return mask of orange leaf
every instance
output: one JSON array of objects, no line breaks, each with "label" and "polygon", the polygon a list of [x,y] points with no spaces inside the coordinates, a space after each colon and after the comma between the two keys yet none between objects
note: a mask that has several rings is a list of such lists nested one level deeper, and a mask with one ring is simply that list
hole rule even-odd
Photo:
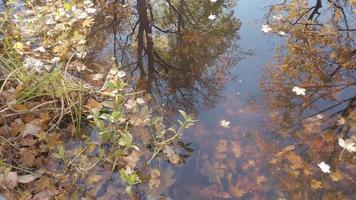
[{"label": "orange leaf", "polygon": [[26,106],[23,104],[15,104],[11,105],[12,109],[16,110],[17,111],[24,111],[28,110],[27,106]]},{"label": "orange leaf", "polygon": [[298,169],[302,168],[303,162],[302,158],[298,155],[293,152],[291,152],[287,154],[286,157],[288,160],[292,165],[291,167],[294,169]]},{"label": "orange leaf", "polygon": [[321,182],[314,179],[311,181],[311,187],[314,189],[318,189],[322,188],[322,183]]},{"label": "orange leaf", "polygon": [[85,105],[89,110],[96,109],[100,109],[102,106],[102,104],[93,99],[89,99],[86,105]]}]

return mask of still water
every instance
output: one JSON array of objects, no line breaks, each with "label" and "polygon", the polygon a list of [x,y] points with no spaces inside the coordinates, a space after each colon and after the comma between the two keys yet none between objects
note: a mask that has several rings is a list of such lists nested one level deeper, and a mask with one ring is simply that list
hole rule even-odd
[{"label": "still water", "polygon": [[[190,147],[177,149],[182,158],[181,162],[174,164],[168,161],[153,162],[152,166],[161,170],[158,188],[147,190],[143,183],[134,188],[138,199],[329,199],[355,199],[355,179],[356,175],[355,156],[350,151],[342,149],[338,142],[339,138],[355,140],[355,87],[355,17],[350,3],[342,4],[338,1],[333,5],[325,1],[296,2],[292,1],[277,2],[261,0],[217,1],[200,0],[196,1],[151,1],[155,16],[153,25],[149,27],[145,1],[138,1],[136,16],[131,24],[122,25],[122,29],[116,29],[117,24],[105,23],[120,16],[114,13],[110,18],[104,13],[97,15],[97,31],[93,31],[93,51],[89,53],[87,63],[104,61],[114,55],[116,62],[133,75],[132,86],[138,90],[145,90],[153,97],[153,106],[159,111],[163,110],[168,124],[176,120],[178,108],[195,114],[199,122],[186,132],[180,146]],[[108,199],[118,198],[101,191],[97,198]],[[319,166],[323,161],[331,168],[326,169]],[[319,7],[319,2],[323,2],[323,7]]]},{"label": "still water", "polygon": [[[168,123],[175,120],[177,108],[195,114],[199,122],[184,134],[183,144],[189,146],[189,151],[178,150],[184,161],[177,165],[165,161],[152,164],[162,171],[158,188],[147,191],[140,185],[135,188],[139,199],[352,199],[355,195],[355,158],[353,154],[343,150],[338,144],[338,138],[351,138],[355,133],[355,66],[354,45],[355,34],[340,27],[355,25],[355,17],[350,13],[346,14],[349,18],[348,25],[339,18],[328,19],[335,10],[324,0],[324,7],[318,9],[317,1],[310,1],[308,9],[299,7],[288,1],[280,7],[270,7],[279,2],[239,0],[241,1],[219,1],[215,3],[208,1],[183,1],[176,14],[169,9],[161,9],[159,3],[152,3],[152,7],[163,13],[157,14],[157,24],[153,30],[147,29],[145,21],[137,23],[137,42],[123,40],[131,33],[124,31],[112,34],[109,38],[119,42],[108,42],[99,55],[109,57],[115,48],[116,60],[126,69],[136,68],[130,71],[139,78],[133,80],[133,86],[148,91],[152,96],[156,106],[164,108]],[[324,24],[322,28],[311,25],[300,25],[303,12],[308,11],[304,18],[315,20],[314,11],[321,13],[317,21]],[[318,166],[322,161],[330,165],[330,172],[325,172]],[[338,24],[339,30],[333,27],[331,22]],[[148,33],[148,37],[144,38],[140,31]],[[301,93],[292,90],[296,87],[300,88]],[[262,25],[267,25],[266,30],[261,30]],[[90,56],[100,61],[100,56]],[[350,11],[350,7],[345,6],[345,11]],[[141,19],[148,17],[141,14]],[[134,45],[135,51],[129,50]]]}]

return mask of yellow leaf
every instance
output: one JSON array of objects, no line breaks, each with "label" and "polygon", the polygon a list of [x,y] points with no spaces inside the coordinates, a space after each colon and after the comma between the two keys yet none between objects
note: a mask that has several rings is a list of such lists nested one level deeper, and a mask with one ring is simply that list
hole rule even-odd
[{"label": "yellow leaf", "polygon": [[304,168],[303,171],[305,175],[313,175],[313,173],[309,167],[308,168]]},{"label": "yellow leaf", "polygon": [[63,6],[65,10],[70,10],[72,6],[68,3],[64,3]]},{"label": "yellow leaf", "polygon": [[95,175],[90,176],[87,180],[87,183],[90,185],[100,182],[102,180],[102,176],[94,174]]},{"label": "yellow leaf", "polygon": [[318,189],[322,188],[322,183],[321,182],[314,179],[311,181],[311,187],[314,189]]},{"label": "yellow leaf", "polygon": [[342,180],[343,179],[343,175],[341,171],[340,170],[336,170],[336,171],[331,173],[330,175],[332,180],[336,182]]}]

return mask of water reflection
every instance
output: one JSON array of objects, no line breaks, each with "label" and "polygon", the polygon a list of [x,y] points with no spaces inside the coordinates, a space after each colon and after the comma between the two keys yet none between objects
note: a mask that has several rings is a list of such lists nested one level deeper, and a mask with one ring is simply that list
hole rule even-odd
[{"label": "water reflection", "polygon": [[[233,14],[233,9],[236,1],[219,1],[215,3],[203,0],[153,1],[137,0],[124,3],[117,1],[101,5],[101,11],[96,16],[96,26],[93,28],[89,42],[91,47],[85,62],[87,66],[97,73],[105,73],[105,67],[112,61],[133,75],[132,85],[137,91],[144,90],[150,94],[156,107],[163,105],[166,115],[176,113],[178,109],[197,113],[204,109],[213,108],[221,98],[226,83],[234,77],[230,73],[230,68],[239,62],[243,56],[237,44],[241,23]],[[175,195],[171,193],[169,189],[181,184],[175,177],[180,176],[177,168],[167,167],[168,162],[160,162],[158,167],[161,171],[159,188],[149,189],[150,182],[142,184],[135,188],[138,198],[153,199],[158,199],[170,196],[176,198],[185,196],[180,189]],[[190,144],[180,141],[173,146],[182,150],[177,150],[183,159],[191,155]],[[111,181],[98,188],[105,188],[101,192],[94,191],[98,198],[107,198],[111,195],[106,188],[111,185]],[[143,173],[151,171],[144,164],[141,168]],[[210,169],[205,167],[203,173],[212,176]],[[238,152],[239,144],[235,142],[234,146],[236,156]],[[218,17],[212,21],[208,18],[212,13]],[[189,183],[200,185],[205,181]],[[129,16],[122,13],[135,13]],[[201,159],[206,163],[212,161]],[[113,55],[115,60],[110,60]]]},{"label": "water reflection", "polygon": [[[238,33],[241,22],[232,15],[233,1],[226,3],[222,1],[214,4],[208,1],[188,1],[184,0],[178,1],[157,1],[150,3],[138,0],[135,6],[125,6],[117,2],[110,5],[103,12],[102,16],[99,14],[96,20],[100,22],[93,32],[94,43],[93,48],[88,57],[90,59],[99,58],[94,55],[110,55],[113,51],[117,63],[121,63],[123,67],[139,78],[135,82],[136,90],[146,90],[153,96],[157,105],[164,104],[165,108],[175,111],[179,108],[192,112],[196,112],[201,108],[212,108],[221,97],[221,93],[227,80],[232,79],[229,70],[241,57],[236,53],[240,51],[235,41],[239,40]],[[121,16],[120,12],[128,12],[137,13],[137,15],[128,16]],[[218,17],[214,20],[209,20],[208,16],[214,12]],[[129,18],[128,23],[120,24],[125,17]],[[114,49],[109,53],[109,47]],[[91,63],[91,59],[86,62]]]},{"label": "water reflection", "polygon": [[[276,189],[283,192],[283,197],[289,199],[343,199],[352,198],[355,192],[350,186],[355,184],[353,177],[355,177],[354,165],[355,157],[350,153],[341,156],[342,149],[338,143],[338,138],[350,138],[355,136],[356,77],[355,70],[356,63],[355,50],[355,31],[350,26],[354,15],[350,9],[351,5],[347,3],[342,4],[338,1],[331,3],[319,0],[309,4],[297,4],[287,1],[282,4],[271,6],[269,25],[273,30],[286,32],[287,36],[286,43],[280,48],[273,65],[268,68],[267,79],[263,79],[262,84],[270,128],[276,134],[281,144],[273,146],[275,153],[271,161],[272,171],[277,180]],[[323,173],[317,164],[323,161],[330,165],[331,174]],[[292,88],[297,86],[306,90],[305,95],[298,95],[294,93]],[[320,10],[323,4],[324,9]],[[278,147],[285,147],[283,150]]]},{"label": "water reflection", "polygon": [[[337,142],[338,138],[351,138],[355,133],[355,38],[354,30],[351,26],[354,15],[349,4],[330,3],[318,0],[309,5],[305,3],[289,1],[270,7],[267,24],[271,29],[271,35],[283,36],[285,43],[279,47],[274,62],[265,72],[261,80],[262,101],[253,101],[249,104],[224,91],[225,86],[234,82],[230,69],[240,61],[241,55],[237,43],[239,39],[238,32],[242,23],[232,14],[235,1],[218,1],[214,4],[204,0],[168,0],[152,1],[139,0],[127,2],[131,6],[115,1],[104,5],[96,20],[97,24],[92,33],[92,48],[87,57],[87,64],[98,63],[105,66],[111,56],[114,55],[114,62],[133,74],[132,84],[136,90],[145,90],[151,94],[156,105],[164,104],[165,109],[175,111],[180,107],[188,112],[202,113],[211,108],[216,109],[207,116],[200,116],[200,122],[191,132],[195,153],[183,167],[173,167],[167,162],[160,162],[159,167],[162,171],[160,178],[160,186],[154,190],[148,190],[146,185],[136,187],[139,198],[156,199],[170,197],[174,199],[244,199],[340,199],[351,198],[355,192],[350,188],[354,183],[354,157],[348,152],[343,152]],[[323,161],[331,165],[331,174],[326,174],[321,171],[317,164]],[[231,121],[231,127],[227,129],[219,126],[219,120],[227,119]],[[306,89],[306,95],[297,95],[292,91],[295,86]],[[265,124],[258,121],[260,112],[264,112]],[[212,21],[208,17],[213,13],[218,17]],[[122,13],[135,13],[130,16]],[[226,101],[222,102],[223,97],[228,97]]]}]

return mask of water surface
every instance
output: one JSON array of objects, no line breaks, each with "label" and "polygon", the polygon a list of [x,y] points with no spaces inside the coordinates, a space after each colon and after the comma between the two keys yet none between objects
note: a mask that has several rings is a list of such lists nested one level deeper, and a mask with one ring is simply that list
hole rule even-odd
[{"label": "water surface", "polygon": [[[277,2],[267,1],[219,1],[215,3],[207,1],[182,1],[176,4],[178,11],[171,8],[168,2],[152,3],[156,22],[155,26],[147,26],[147,13],[137,10],[141,18],[134,17],[133,22],[126,27],[134,27],[134,31],[110,29],[97,33],[99,44],[94,46],[90,59],[101,61],[115,54],[115,61],[134,76],[131,84],[138,90],[145,90],[152,95],[155,108],[164,111],[168,123],[175,121],[178,108],[196,114],[198,121],[196,125],[186,132],[182,142],[189,147],[190,151],[176,150],[182,157],[182,162],[176,165],[168,161],[154,162],[153,166],[161,169],[161,185],[156,189],[147,191],[144,186],[137,186],[138,197],[145,199],[335,199],[351,199],[355,194],[355,173],[354,156],[346,151],[339,160],[342,150],[337,143],[338,138],[349,138],[355,134],[354,118],[355,96],[355,58],[352,54],[345,58],[340,57],[355,48],[353,32],[331,29],[327,32],[322,28],[309,29],[298,26],[299,20],[291,12],[298,12],[298,8],[293,9],[281,8],[280,13],[285,19],[278,19],[278,10],[270,12],[269,6]],[[320,23],[328,24],[331,10],[323,0],[325,6],[320,9]],[[323,173],[317,165],[323,160],[331,166],[331,174]],[[297,86],[306,89],[306,95],[297,95],[292,89]],[[261,31],[261,26],[268,23],[273,29],[267,33]],[[224,128],[220,123],[224,120],[231,123]],[[318,31],[323,33],[315,38],[312,31]],[[109,19],[104,15],[97,17],[99,21]],[[315,17],[311,10],[304,18]],[[334,37],[339,39],[324,41],[325,35],[330,38]],[[355,22],[355,16],[350,16],[350,25]],[[208,15],[215,15],[216,19],[210,20]],[[288,27],[283,20],[291,20]],[[310,1],[310,7],[317,1]],[[340,26],[346,26],[340,19]],[[143,7],[142,1],[136,1]],[[346,5],[345,10],[351,11]],[[129,35],[137,34],[134,38]]]}]

